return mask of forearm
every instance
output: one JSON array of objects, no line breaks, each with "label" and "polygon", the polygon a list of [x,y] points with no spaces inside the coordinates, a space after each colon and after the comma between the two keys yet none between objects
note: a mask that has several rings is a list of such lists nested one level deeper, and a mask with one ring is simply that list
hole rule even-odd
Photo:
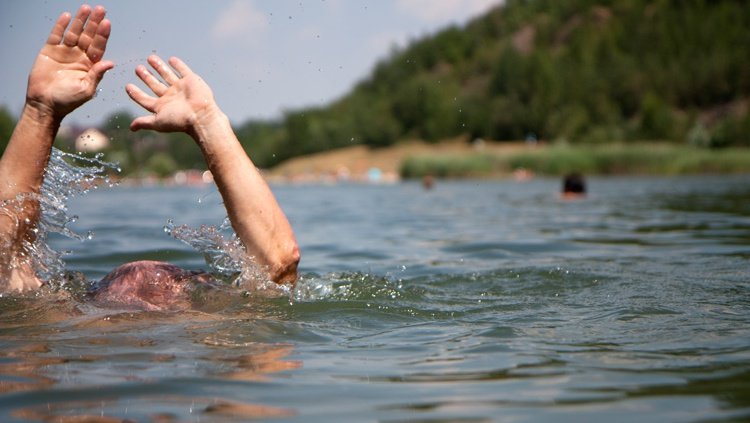
[{"label": "forearm", "polygon": [[191,134],[202,150],[208,166],[220,191],[233,227],[249,254],[255,257],[258,263],[267,267],[272,279],[277,282],[293,282],[297,275],[296,271],[299,258],[299,251],[293,231],[286,217],[264,179],[243,149],[236,137],[226,116],[216,107],[196,123]]},{"label": "forearm", "polygon": [[50,156],[53,143],[61,120],[42,108],[26,104],[0,162],[0,200],[10,200],[22,193],[39,193],[43,181],[44,172]]},{"label": "forearm", "polygon": [[[28,104],[24,108],[0,162],[0,201],[14,201],[21,194],[38,194],[41,189],[45,169],[50,157],[52,145],[61,121],[43,108]],[[6,204],[4,215],[0,217],[0,234],[7,243],[17,246],[24,237],[32,237],[30,230],[35,226],[39,216],[39,203],[34,197],[28,197],[20,204]]]},{"label": "forearm", "polygon": [[4,203],[0,215],[0,273],[0,292],[37,289],[41,285],[26,261],[18,261],[18,255],[24,240],[33,241],[34,235],[32,229],[36,226],[40,213],[38,200],[32,196],[16,200],[19,195],[25,193],[36,194],[40,192],[44,176],[44,171],[49,160],[52,145],[61,121],[37,106],[26,105],[0,161],[0,201]]}]

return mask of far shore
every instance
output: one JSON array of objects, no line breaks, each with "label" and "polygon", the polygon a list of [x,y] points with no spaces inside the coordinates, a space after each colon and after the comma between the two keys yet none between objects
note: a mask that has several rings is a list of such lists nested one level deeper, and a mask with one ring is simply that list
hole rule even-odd
[{"label": "far shore", "polygon": [[[432,156],[467,157],[477,154],[488,154],[496,156],[504,156],[540,148],[541,144],[533,144],[522,142],[487,142],[481,141],[469,142],[465,137],[436,143],[428,143],[421,141],[409,141],[382,148],[373,149],[360,145],[290,159],[271,169],[266,172],[267,178],[274,182],[334,182],[338,181],[361,182],[393,182],[402,179],[402,166],[408,158]],[[510,173],[502,172],[484,176],[499,178],[510,176]]]},{"label": "far shore", "polygon": [[[729,174],[750,173],[750,148],[707,149],[661,142],[596,145],[575,145],[541,142],[490,142],[479,140],[471,142],[464,138],[435,143],[418,141],[404,142],[385,148],[373,149],[360,145],[290,159],[271,169],[263,170],[266,177],[271,183],[394,183],[404,179],[438,178],[445,179],[477,178],[488,179],[512,178],[522,180],[538,176],[559,176],[573,172],[591,175],[666,175],[701,174]],[[125,177],[120,180],[123,185],[153,185],[198,186],[211,184],[212,180],[210,173],[203,170],[181,170],[166,178],[148,177]]]},{"label": "far shore", "polygon": [[291,159],[266,172],[267,176],[273,182],[329,182],[344,181],[367,182],[390,182],[402,179],[442,178],[447,179],[473,178],[496,179],[508,178],[527,179],[537,175],[555,177],[574,172],[593,175],[661,175],[750,173],[750,148],[707,149],[664,142],[647,142],[586,145],[533,141],[497,142],[460,138],[433,144],[417,141],[406,142],[382,149],[371,149],[360,145]]}]

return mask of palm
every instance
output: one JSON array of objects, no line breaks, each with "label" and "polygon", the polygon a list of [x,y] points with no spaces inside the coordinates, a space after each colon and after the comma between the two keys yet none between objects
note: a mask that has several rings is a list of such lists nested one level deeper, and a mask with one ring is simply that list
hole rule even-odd
[{"label": "palm", "polygon": [[82,104],[93,96],[96,86],[95,82],[89,76],[93,63],[80,48],[61,45],[54,46],[46,45],[40,53],[29,77],[29,89],[27,95],[30,99],[52,106],[55,110],[59,110],[66,114]]},{"label": "palm", "polygon": [[105,10],[99,7],[92,11],[89,6],[82,6],[68,29],[72,17],[68,14],[64,14],[59,18],[46,43],[40,52],[30,74],[27,95],[27,101],[49,108],[56,114],[64,116],[94,96],[97,85],[105,72],[113,66],[112,62],[101,61],[112,25],[104,18]]},{"label": "palm", "polygon": [[189,126],[189,121],[190,111],[188,107],[188,103],[184,93],[177,91],[168,93],[158,99],[155,106],[155,124],[161,131],[170,132],[184,131]]},{"label": "palm", "polygon": [[194,116],[203,107],[203,99],[212,98],[212,95],[208,89],[196,75],[192,74],[185,77],[177,82],[168,89],[164,96],[157,100],[156,116],[157,122],[161,122],[172,130],[179,131],[185,130],[192,121]]},{"label": "palm", "polygon": [[162,78],[163,82],[157,78],[143,66],[139,66],[136,71],[141,80],[149,87],[155,96],[149,95],[131,83],[125,88],[132,99],[153,114],[135,119],[131,125],[133,130],[150,129],[165,132],[178,132],[190,131],[200,116],[208,112],[215,104],[211,89],[198,75],[194,73],[180,60],[176,58],[172,58],[169,63],[175,68],[173,70],[158,57],[153,55],[147,60]]}]

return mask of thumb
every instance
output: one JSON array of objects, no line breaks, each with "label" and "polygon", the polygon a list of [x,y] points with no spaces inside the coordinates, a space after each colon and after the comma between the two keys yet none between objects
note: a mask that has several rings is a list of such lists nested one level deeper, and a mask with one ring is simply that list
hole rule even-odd
[{"label": "thumb", "polygon": [[138,117],[131,122],[130,127],[130,131],[138,131],[142,129],[154,129],[156,125],[156,119],[155,115],[149,115],[143,116]]},{"label": "thumb", "polygon": [[88,76],[96,86],[101,81],[105,73],[114,67],[114,63],[110,61],[101,61],[94,64],[89,71]]}]

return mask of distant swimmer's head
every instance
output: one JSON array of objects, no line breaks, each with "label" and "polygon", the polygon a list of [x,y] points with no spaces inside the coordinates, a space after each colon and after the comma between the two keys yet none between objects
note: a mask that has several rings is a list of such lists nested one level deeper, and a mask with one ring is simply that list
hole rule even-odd
[{"label": "distant swimmer's head", "polygon": [[586,192],[586,183],[584,178],[581,174],[577,173],[572,173],[565,176],[563,180],[563,184],[562,191],[563,198],[579,198],[585,196]]},{"label": "distant swimmer's head", "polygon": [[168,263],[156,261],[136,261],[119,266],[94,285],[89,293],[96,303],[104,306],[152,311],[185,309],[190,307],[190,294],[196,284],[206,284],[212,280],[211,276],[205,272],[185,270],[177,266]]}]

